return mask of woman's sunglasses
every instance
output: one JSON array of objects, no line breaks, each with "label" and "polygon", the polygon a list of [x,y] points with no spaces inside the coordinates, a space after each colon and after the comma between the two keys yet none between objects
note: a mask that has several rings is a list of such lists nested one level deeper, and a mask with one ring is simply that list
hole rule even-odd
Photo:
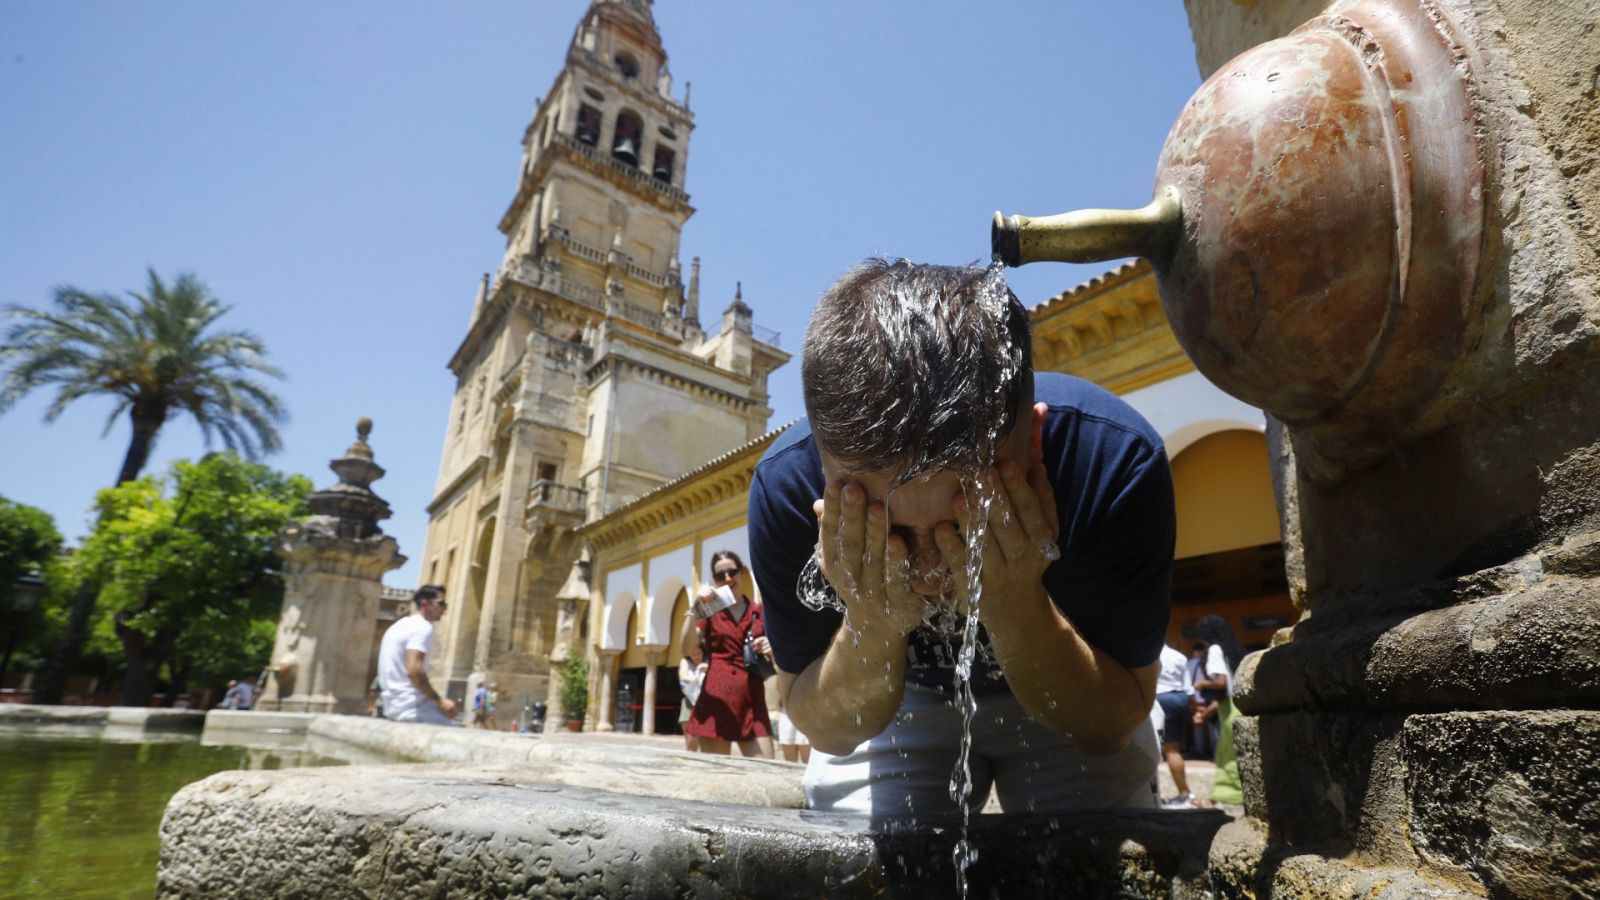
[{"label": "woman's sunglasses", "polygon": [[725,582],[734,580],[741,572],[742,568],[735,568],[726,570],[713,572],[713,580],[719,582]]}]

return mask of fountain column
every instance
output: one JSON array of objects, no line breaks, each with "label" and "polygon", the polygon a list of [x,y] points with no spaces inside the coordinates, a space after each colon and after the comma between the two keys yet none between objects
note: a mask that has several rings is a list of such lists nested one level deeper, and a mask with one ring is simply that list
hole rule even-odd
[{"label": "fountain column", "polygon": [[281,529],[274,549],[284,561],[285,593],[273,653],[268,687],[257,708],[274,711],[363,714],[375,660],[374,638],[383,575],[405,563],[395,539],[382,533],[377,521],[390,516],[389,505],[370,489],[370,484],[384,475],[367,442],[372,422],[364,416],[357,424],[358,438],[341,457],[329,462],[340,481],[311,495],[308,502],[314,514]]}]

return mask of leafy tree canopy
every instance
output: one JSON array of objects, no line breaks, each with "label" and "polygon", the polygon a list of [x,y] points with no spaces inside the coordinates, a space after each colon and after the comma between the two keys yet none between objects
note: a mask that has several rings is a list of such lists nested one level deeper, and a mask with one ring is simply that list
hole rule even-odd
[{"label": "leafy tree canopy", "polygon": [[[12,304],[4,310],[12,323],[0,343],[0,414],[32,391],[54,387],[57,392],[44,417],[50,422],[83,396],[110,396],[115,402],[105,427],[107,433],[125,412],[131,424],[130,440],[115,484],[121,485],[140,476],[167,419],[186,412],[200,428],[208,448],[216,436],[228,447],[253,459],[281,448],[277,425],[287,417],[280,400],[259,377],[282,378],[281,372],[266,361],[264,343],[247,331],[221,329],[218,322],[229,310],[194,274],[182,274],[169,283],[149,269],[147,290],[121,297],[64,286],[55,289],[53,308],[45,311]],[[101,579],[94,570],[78,570],[78,585],[63,624],[63,634],[36,682],[34,702],[60,703],[87,636]]]},{"label": "leafy tree canopy", "polygon": [[9,595],[12,585],[22,576],[30,572],[43,572],[50,566],[62,544],[62,537],[49,514],[39,509],[0,497],[0,601]]},{"label": "leafy tree canopy", "polygon": [[97,526],[74,561],[84,569],[104,573],[92,643],[103,652],[121,644],[130,684],[150,678],[163,663],[175,680],[221,680],[261,667],[269,655],[283,591],[271,539],[290,519],[308,515],[309,479],[283,474],[230,453],[213,453],[196,462],[177,461],[164,476],[144,478],[99,492]]}]

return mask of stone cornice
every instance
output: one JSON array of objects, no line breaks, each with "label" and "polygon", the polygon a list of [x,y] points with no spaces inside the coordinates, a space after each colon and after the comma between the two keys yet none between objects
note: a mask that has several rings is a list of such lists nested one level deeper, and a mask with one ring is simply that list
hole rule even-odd
[{"label": "stone cornice", "polygon": [[467,333],[452,355],[447,365],[454,375],[460,376],[469,360],[476,356],[482,348],[501,327],[517,299],[504,290],[497,289],[473,320]]},{"label": "stone cornice", "polygon": [[709,461],[683,475],[644,494],[605,516],[577,528],[577,533],[599,549],[606,549],[620,542],[666,525],[748,490],[755,464],[775,438],[789,427],[789,423]]},{"label": "stone cornice", "polygon": [[687,192],[673,185],[660,182],[640,169],[612,160],[599,149],[580,143],[572,136],[558,131],[550,136],[550,140],[541,149],[532,167],[523,174],[513,198],[497,226],[502,233],[509,235],[537,187],[548,182],[551,168],[558,161],[563,161],[577,170],[590,174],[642,201],[686,220],[695,212]]},{"label": "stone cornice", "polygon": [[613,378],[617,371],[625,368],[633,373],[667,386],[714,401],[741,413],[746,412],[754,402],[751,398],[688,378],[681,374],[628,357],[610,354],[592,365],[586,374],[590,384],[597,383],[610,368]]},{"label": "stone cornice", "polygon": [[591,383],[598,378],[606,365],[614,359],[633,370],[675,385],[702,391],[707,395],[719,398],[742,409],[754,402],[754,379],[716,366],[699,357],[620,329],[612,329],[611,341],[640,348],[650,353],[658,354],[703,373],[733,382],[740,388],[751,390],[751,394],[747,395],[692,377],[687,374],[656,366],[647,361],[613,352],[596,360],[587,370]]},{"label": "stone cornice", "polygon": [[465,487],[467,483],[481,472],[488,463],[488,456],[484,454],[479,454],[441,490],[437,492],[434,499],[427,505],[426,510],[431,517],[457,495]]},{"label": "stone cornice", "polygon": [[1153,269],[1143,260],[1119,267],[1037,305],[1030,312],[1034,334],[1034,363],[1037,370],[1057,371],[1082,377],[1121,395],[1195,370],[1173,335],[1162,308]]}]

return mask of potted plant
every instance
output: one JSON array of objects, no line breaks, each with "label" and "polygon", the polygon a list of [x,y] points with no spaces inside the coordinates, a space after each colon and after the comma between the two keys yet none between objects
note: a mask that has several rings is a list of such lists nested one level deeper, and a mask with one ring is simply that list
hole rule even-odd
[{"label": "potted plant", "polygon": [[588,700],[588,688],[589,666],[586,657],[578,653],[574,653],[562,664],[559,694],[563,714],[566,719],[568,731],[581,731]]}]

